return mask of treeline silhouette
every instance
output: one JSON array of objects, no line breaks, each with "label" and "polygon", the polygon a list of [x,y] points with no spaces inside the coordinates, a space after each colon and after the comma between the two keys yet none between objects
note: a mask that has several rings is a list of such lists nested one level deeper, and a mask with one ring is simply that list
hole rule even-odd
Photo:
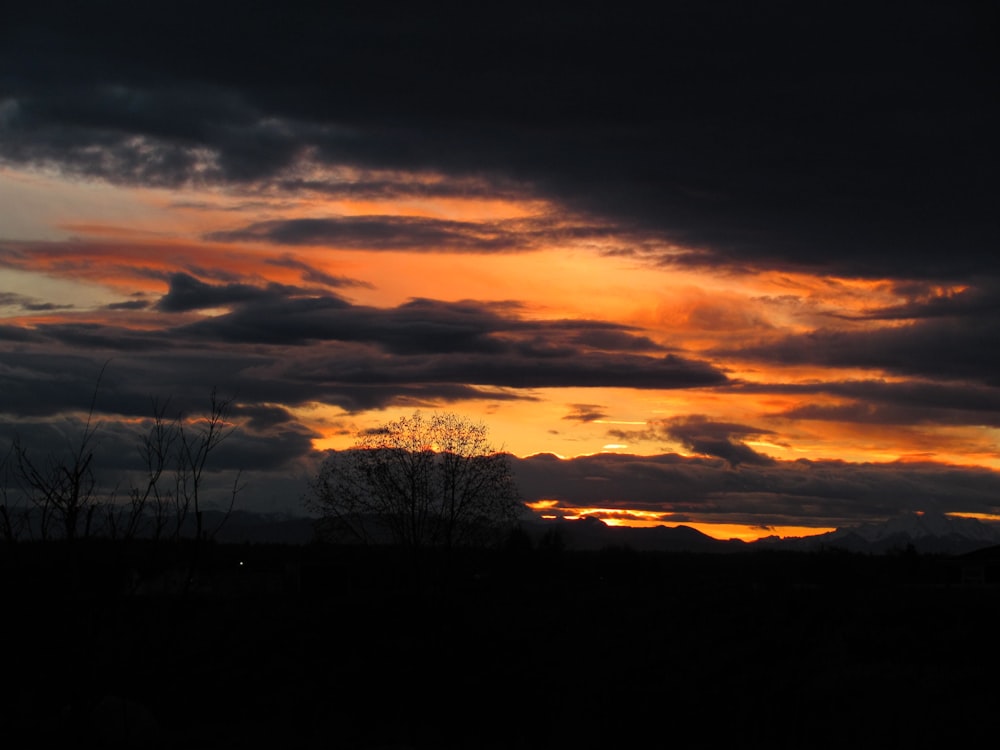
[{"label": "treeline silhouette", "polygon": [[588,552],[530,543],[515,535],[499,549],[412,550],[385,546],[202,544],[197,575],[176,564],[177,545],[149,540],[79,540],[1,544],[5,693],[0,721],[12,747],[39,744],[161,747],[246,746],[369,748],[603,748],[735,742],[758,747],[840,747],[890,732],[897,742],[965,742],[989,736],[998,658],[991,644],[1000,622],[1000,596],[990,553],[961,558],[907,553],[873,556],[837,552],[728,554],[648,553],[621,547]]}]

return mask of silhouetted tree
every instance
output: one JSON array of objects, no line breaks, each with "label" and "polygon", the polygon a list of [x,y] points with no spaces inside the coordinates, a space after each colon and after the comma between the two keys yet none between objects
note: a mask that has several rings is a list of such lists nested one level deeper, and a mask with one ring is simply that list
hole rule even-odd
[{"label": "silhouetted tree", "polygon": [[20,537],[22,529],[28,522],[28,512],[26,507],[17,500],[18,494],[10,492],[14,479],[14,469],[15,457],[14,446],[10,445],[0,461],[0,541],[14,542]]},{"label": "silhouetted tree", "polygon": [[[107,362],[99,373],[85,422],[77,443],[71,446],[67,457],[50,452],[40,461],[34,458],[19,437],[14,439],[15,474],[21,487],[39,513],[39,525],[41,537],[47,539],[53,520],[60,526],[63,537],[68,541],[75,539],[79,533],[89,534],[92,516],[97,507],[98,497],[96,477],[92,466],[95,437],[99,424],[94,421],[95,402]],[[79,528],[83,519],[84,529]]]},{"label": "silhouetted tree", "polygon": [[161,539],[170,525],[172,538],[179,538],[189,515],[194,514],[195,538],[213,537],[230,514],[241,487],[241,472],[237,472],[231,489],[227,509],[219,526],[209,531],[204,530],[202,506],[203,476],[210,456],[237,428],[229,420],[230,400],[220,398],[214,388],[210,395],[208,410],[192,416],[178,415],[171,420],[166,419],[169,401],[162,403],[153,399],[153,419],[148,431],[140,437],[137,448],[142,466],[141,480],[130,485],[125,500],[108,502],[103,509],[106,531],[111,536],[133,537],[140,527],[148,523],[153,539]]},{"label": "silhouetted tree", "polygon": [[[220,398],[213,388],[207,410],[190,416],[179,414],[169,421],[166,417],[168,403],[153,402],[153,419],[148,431],[139,438],[138,449],[142,470],[123,483],[99,485],[94,459],[101,423],[95,419],[95,403],[103,371],[102,367],[86,419],[76,434],[68,437],[68,450],[58,451],[54,446],[30,447],[16,435],[0,461],[0,539],[14,541],[26,532],[43,540],[56,537],[71,541],[80,536],[107,536],[113,539],[130,539],[149,529],[156,540],[167,534],[179,541],[189,517],[193,516],[195,539],[212,538],[227,520],[240,490],[241,473],[237,471],[228,499],[228,507],[215,529],[203,529],[204,475],[211,455],[237,428],[228,420],[232,401]],[[127,487],[123,497],[120,489],[124,483]]]},{"label": "silhouetted tree", "polygon": [[[175,468],[175,497],[179,528],[188,512],[194,511],[196,527],[196,538],[201,539],[204,534],[201,496],[203,484],[203,474],[210,456],[222,442],[232,435],[236,428],[229,420],[229,414],[232,403],[227,399],[221,399],[213,388],[210,398],[210,408],[204,415],[191,420],[179,419],[177,425],[177,458]],[[232,488],[227,509],[222,522],[229,516],[241,487],[240,482],[241,473],[237,472]],[[221,528],[221,524],[208,534],[212,537]]]},{"label": "silhouetted tree", "polygon": [[[110,502],[105,509],[107,532],[113,538],[130,538],[136,535],[142,527],[148,525],[151,537],[156,540],[161,539],[176,507],[174,488],[164,488],[162,478],[171,463],[172,458],[180,458],[180,454],[174,449],[179,431],[180,416],[169,422],[165,417],[169,401],[161,403],[155,397],[152,402],[152,423],[147,432],[139,438],[137,448],[143,471],[142,478],[129,487],[126,501],[122,503]],[[175,531],[180,532],[180,520]]]},{"label": "silhouetted tree", "polygon": [[507,454],[494,449],[489,442],[486,426],[449,413],[437,414],[426,420],[418,411],[408,418],[404,417],[360,434],[353,449],[331,453],[312,482],[305,505],[321,515],[323,532],[331,539],[366,543],[384,541],[408,547],[485,546],[502,541],[522,510]]}]

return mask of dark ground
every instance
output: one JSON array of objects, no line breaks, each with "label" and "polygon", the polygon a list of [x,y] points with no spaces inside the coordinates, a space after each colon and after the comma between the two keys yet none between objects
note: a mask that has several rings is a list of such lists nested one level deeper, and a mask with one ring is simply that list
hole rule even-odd
[{"label": "dark ground", "polygon": [[621,549],[590,553],[526,550],[416,559],[387,550],[271,545],[210,545],[200,553],[202,575],[185,591],[156,576],[192,554],[169,546],[90,544],[2,546],[2,729],[7,747],[82,746],[101,736],[106,747],[133,725],[141,747],[524,748],[686,747],[737,743],[751,747],[840,748],[887,738],[891,746],[964,745],[993,738],[998,698],[1000,595],[989,560],[909,555],[866,556],[843,553],[651,554]]}]

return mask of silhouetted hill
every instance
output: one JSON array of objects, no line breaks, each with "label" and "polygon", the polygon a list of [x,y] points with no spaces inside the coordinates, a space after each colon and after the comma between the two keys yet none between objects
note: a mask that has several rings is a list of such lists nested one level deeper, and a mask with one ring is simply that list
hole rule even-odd
[{"label": "silhouetted hill", "polygon": [[[872,523],[805,537],[769,537],[753,542],[716,539],[686,525],[646,527],[611,526],[596,518],[536,520],[522,521],[521,526],[533,546],[546,545],[568,550],[588,551],[619,547],[656,552],[730,553],[762,548],[789,551],[812,552],[833,549],[868,554],[886,554],[911,548],[920,553],[958,555],[993,546],[1000,546],[1000,528],[978,520],[927,512],[903,514],[881,523]],[[241,542],[295,544],[309,543],[314,537],[314,519],[281,514],[260,514],[236,511],[225,521],[216,537],[219,542],[234,543]],[[205,528],[216,528],[223,518],[221,513],[205,512]]]},{"label": "silhouetted hill", "polygon": [[744,542],[738,539],[718,540],[685,525],[638,528],[607,525],[595,517],[576,520],[556,519],[521,523],[523,527],[535,544],[554,544],[568,550],[597,550],[613,547],[626,547],[639,551],[711,553],[730,553],[760,549],[774,549],[786,551],[815,552],[831,549],[868,554],[886,554],[908,549],[927,554],[959,555],[987,547],[1000,545],[1000,528],[972,518],[955,517],[926,512],[903,514],[881,523],[872,523],[805,537],[769,537],[753,542]]},{"label": "silhouetted hill", "polygon": [[596,518],[584,518],[577,520],[558,519],[524,522],[520,525],[536,545],[553,545],[568,550],[584,551],[620,547],[625,547],[639,551],[678,552],[731,552],[745,549],[746,545],[738,540],[720,541],[690,527],[681,525],[674,527],[661,526],[642,528],[611,526]]}]

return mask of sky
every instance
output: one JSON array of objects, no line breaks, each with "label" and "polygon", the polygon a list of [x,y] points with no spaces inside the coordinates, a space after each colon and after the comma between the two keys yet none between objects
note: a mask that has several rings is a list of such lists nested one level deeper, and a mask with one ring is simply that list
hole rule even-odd
[{"label": "sky", "polygon": [[1000,519],[1000,252],[996,5],[982,2],[680,2],[653,9],[629,3],[367,3],[178,2],[138,12],[134,3],[50,3],[43,0],[12,8],[0,29],[0,411],[4,436],[52,453],[71,445],[93,406],[105,470],[128,470],[156,402],[193,415],[216,393],[231,401],[234,432],[212,469],[244,472],[246,509],[300,512],[305,483],[327,451],[349,448],[359,432],[414,412],[449,411],[488,425],[495,446],[510,452],[524,501],[545,516],[595,515],[609,523],[690,525],[718,538],[803,535],[922,510]]}]

